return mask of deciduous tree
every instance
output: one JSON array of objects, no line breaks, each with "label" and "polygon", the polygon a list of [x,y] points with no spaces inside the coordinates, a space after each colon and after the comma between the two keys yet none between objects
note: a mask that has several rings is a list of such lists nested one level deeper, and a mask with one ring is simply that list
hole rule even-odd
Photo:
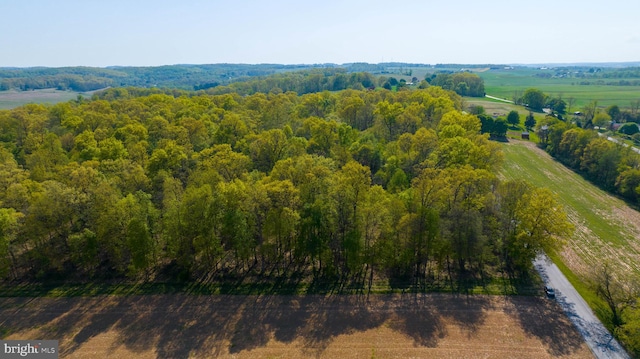
[{"label": "deciduous tree", "polygon": [[545,103],[546,95],[541,91],[537,89],[533,88],[528,88],[524,93],[522,97],[522,102],[527,106],[537,111],[541,111]]},{"label": "deciduous tree", "polygon": [[511,111],[510,111],[506,118],[507,122],[507,123],[513,127],[518,127],[520,123],[520,117],[518,112],[514,110],[513,110]]}]

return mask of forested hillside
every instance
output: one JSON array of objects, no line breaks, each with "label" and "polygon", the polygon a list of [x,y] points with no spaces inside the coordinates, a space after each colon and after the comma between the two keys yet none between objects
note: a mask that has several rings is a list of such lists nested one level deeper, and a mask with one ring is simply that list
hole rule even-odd
[{"label": "forested hillside", "polygon": [[103,68],[87,67],[73,67],[51,68],[44,67],[26,68],[0,68],[0,90],[18,89],[23,91],[38,89],[53,88],[83,92],[112,87],[126,86],[176,88],[192,90],[212,87],[258,76],[265,76],[287,71],[308,70],[316,68],[336,68],[333,64],[319,65],[288,65],[266,64],[257,65],[239,64],[212,64],[210,65],[177,65],[150,67],[134,67],[128,66]]},{"label": "forested hillside", "polygon": [[147,280],[214,278],[221,280],[237,274],[276,278],[297,275],[306,280],[327,279],[370,285],[373,281],[421,283],[452,282],[460,278],[526,275],[537,250],[556,250],[570,229],[551,192],[520,182],[501,182],[495,175],[502,161],[500,146],[481,133],[478,117],[461,112],[461,98],[452,92],[432,87],[415,91],[357,90],[301,94],[275,91],[242,96],[235,92],[221,95],[185,92],[147,93],[143,90],[111,89],[91,100],[81,100],[49,106],[31,105],[0,112],[0,276],[8,281],[54,278],[76,281],[128,277]]},{"label": "forested hillside", "polygon": [[[0,68],[0,91],[11,90],[19,90],[23,91],[52,88],[82,92],[92,91],[109,87],[152,87],[191,90],[202,90],[234,83],[255,80],[269,80],[261,83],[253,82],[249,87],[243,86],[232,89],[243,92],[268,92],[277,87],[285,91],[295,91],[300,94],[325,90],[334,91],[350,88],[367,88],[378,85],[371,74],[384,74],[399,71],[405,73],[404,68],[424,68],[430,65],[394,63],[377,64],[360,63],[338,64],[293,65],[263,64],[252,65],[246,64],[173,65],[150,67],[117,66],[104,68],[88,67],[73,67],[51,68],[44,67],[24,68]],[[334,78],[327,79],[328,75]]]}]

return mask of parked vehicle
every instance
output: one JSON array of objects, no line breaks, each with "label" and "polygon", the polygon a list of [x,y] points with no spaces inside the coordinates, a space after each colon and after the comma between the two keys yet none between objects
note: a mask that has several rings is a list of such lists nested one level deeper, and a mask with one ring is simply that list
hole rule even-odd
[{"label": "parked vehicle", "polygon": [[548,298],[555,298],[555,290],[552,288],[548,286],[546,286],[545,285],[544,290]]}]

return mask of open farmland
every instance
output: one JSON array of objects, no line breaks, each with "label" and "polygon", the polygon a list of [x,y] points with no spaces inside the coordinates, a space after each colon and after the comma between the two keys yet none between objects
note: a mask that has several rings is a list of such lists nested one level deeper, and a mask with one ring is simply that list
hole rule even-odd
[{"label": "open farmland", "polygon": [[[0,91],[0,109],[10,109],[31,103],[38,103],[53,104],[61,102],[65,102],[76,98],[81,93],[70,91],[63,91],[52,89],[43,89],[45,90],[21,91]],[[90,94],[83,94],[86,96],[90,96]]]},{"label": "open farmland", "polygon": [[99,357],[122,358],[175,358],[198,357],[253,358],[283,357],[290,358],[410,358],[589,358],[591,353],[579,335],[555,302],[540,297],[458,296],[443,294],[423,294],[419,295],[383,295],[366,298],[354,296],[199,296],[178,295],[112,296],[81,298],[0,298],[0,331],[5,339],[59,338],[62,358],[92,358]]},{"label": "open farmland", "polygon": [[537,186],[547,187],[557,194],[575,228],[575,233],[569,240],[561,254],[564,264],[583,281],[595,267],[607,262],[614,264],[619,275],[628,274],[640,277],[640,213],[627,206],[625,202],[610,195],[596,187],[578,175],[554,160],[545,152],[529,142],[515,141],[504,145],[505,163],[502,175],[509,179],[524,179]]},{"label": "open farmland", "polygon": [[[555,73],[553,69],[542,70],[534,67],[518,67],[509,69],[469,68],[461,67],[450,68],[438,67],[405,67],[404,72],[394,71],[383,76],[393,76],[399,79],[403,78],[408,81],[414,76],[422,80],[428,75],[442,71],[449,72],[457,72],[461,70],[466,70],[478,75],[484,80],[486,94],[511,101],[516,90],[522,94],[527,88],[537,88],[552,97],[560,96],[566,101],[570,98],[575,98],[575,103],[568,111],[576,111],[593,101],[597,101],[599,107],[606,107],[612,105],[617,105],[622,109],[630,108],[631,102],[640,100],[640,86],[605,85],[604,83],[622,80],[637,81],[637,78],[602,78],[553,77],[537,76],[542,74],[551,76]],[[410,77],[406,73],[408,69],[412,70]],[[597,81],[603,81],[602,85]],[[582,82],[590,84],[579,84]]]},{"label": "open farmland", "polygon": [[513,70],[493,70],[477,73],[485,81],[485,89],[487,94],[501,98],[512,99],[514,91],[524,92],[527,88],[536,88],[553,97],[562,95],[562,99],[575,98],[576,102],[571,111],[575,111],[594,100],[598,101],[598,106],[604,107],[615,104],[622,108],[628,108],[631,102],[640,99],[640,86],[613,86],[592,84],[588,85],[578,85],[582,81],[595,82],[599,79],[563,78],[546,78],[534,76],[545,71],[532,68],[518,68]]}]

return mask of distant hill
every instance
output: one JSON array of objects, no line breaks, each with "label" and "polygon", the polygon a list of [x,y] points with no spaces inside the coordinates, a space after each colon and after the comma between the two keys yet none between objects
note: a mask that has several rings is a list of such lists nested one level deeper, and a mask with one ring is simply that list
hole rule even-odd
[{"label": "distant hill", "polygon": [[511,64],[512,66],[535,67],[546,67],[550,68],[565,67],[591,67],[614,68],[640,67],[640,62],[599,62],[595,63],[583,62],[579,62],[575,63],[549,63],[527,64]]},{"label": "distant hill", "polygon": [[253,65],[245,64],[213,64],[209,65],[175,65],[151,67],[109,67],[105,68],[85,67],[73,67],[51,68],[44,67],[22,68],[0,68],[0,90],[32,90],[50,88],[83,92],[95,90],[107,87],[119,87],[124,86],[174,88],[190,90],[204,89],[256,76],[264,76],[287,71],[293,71],[306,69],[338,67],[333,64],[309,65],[290,65],[268,64]]}]

